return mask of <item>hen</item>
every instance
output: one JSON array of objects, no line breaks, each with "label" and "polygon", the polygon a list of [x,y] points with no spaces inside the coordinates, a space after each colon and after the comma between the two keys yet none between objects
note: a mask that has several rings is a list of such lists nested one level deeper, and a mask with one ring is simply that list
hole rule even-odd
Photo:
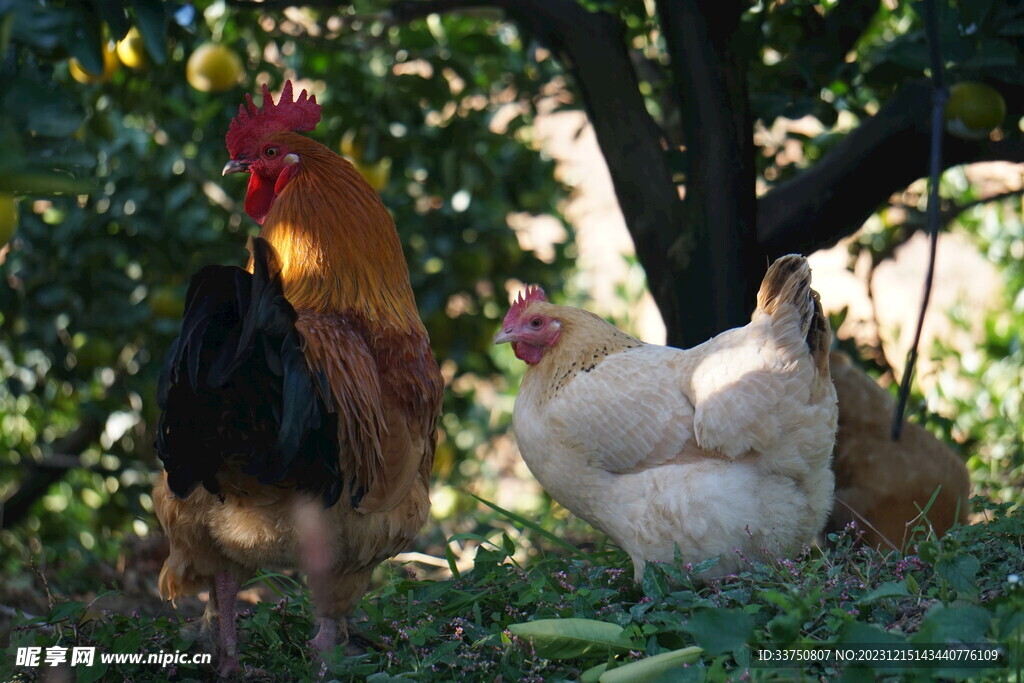
[{"label": "hen", "polygon": [[223,173],[250,172],[245,209],[262,227],[247,269],[210,265],[192,279],[181,330],[163,366],[158,397],[162,411],[156,445],[165,469],[153,492],[156,513],[170,541],[170,554],[158,579],[162,596],[172,599],[212,587],[207,617],[218,611],[221,673],[237,668],[234,602],[240,583],[266,564],[306,564],[321,623],[314,644],[324,650],[348,634],[343,621],[367,590],[373,567],[406,547],[425,520],[429,506],[428,490],[443,383],[418,314],[394,223],[378,196],[347,161],[299,132],[315,128],[321,109],[304,91],[295,101],[289,81],[276,105],[264,84],[262,110],[247,97],[226,136],[230,158]]},{"label": "hen", "polygon": [[921,426],[906,422],[898,442],[890,438],[893,398],[865,373],[855,367],[849,357],[835,351],[831,355],[831,366],[840,409],[834,461],[836,481],[836,503],[826,526],[827,531],[838,531],[853,520],[864,532],[863,541],[875,547],[902,550],[909,539],[911,530],[925,520],[940,536],[955,524],[968,522],[970,487],[969,475],[961,458]]},{"label": "hen", "polygon": [[829,466],[836,428],[836,397],[829,373],[830,330],[810,281],[810,268],[801,256],[786,256],[775,262],[764,277],[751,322],[688,350],[644,344],[585,310],[549,304],[540,288],[531,288],[512,305],[494,342],[511,342],[516,356],[529,364],[514,407],[514,427],[521,454],[533,474],[555,500],[605,533],[630,554],[638,581],[647,561],[673,561],[676,547],[688,563],[719,555],[718,564],[701,576],[708,577],[736,571],[762,551],[781,553],[812,541],[824,524],[832,504],[833,476]]}]

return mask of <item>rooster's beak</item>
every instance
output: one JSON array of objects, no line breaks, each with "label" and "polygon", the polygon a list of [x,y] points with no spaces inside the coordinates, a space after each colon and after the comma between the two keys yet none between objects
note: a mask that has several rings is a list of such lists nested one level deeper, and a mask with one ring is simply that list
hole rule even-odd
[{"label": "rooster's beak", "polygon": [[497,344],[508,343],[514,341],[514,337],[513,333],[511,329],[507,330],[499,329],[498,333],[494,337],[492,343]]},{"label": "rooster's beak", "polygon": [[222,169],[222,176],[242,172],[249,172],[249,163],[245,161],[235,160],[229,160]]}]

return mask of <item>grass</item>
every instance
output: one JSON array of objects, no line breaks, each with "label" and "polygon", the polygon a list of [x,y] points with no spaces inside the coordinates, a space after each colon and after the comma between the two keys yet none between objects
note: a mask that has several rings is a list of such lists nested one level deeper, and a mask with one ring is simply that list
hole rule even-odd
[{"label": "grass", "polygon": [[[806,549],[798,558],[778,558],[735,575],[701,584],[690,577],[708,565],[650,564],[640,582],[634,582],[629,559],[619,550],[584,552],[525,518],[488,504],[500,513],[496,527],[517,527],[523,534],[514,539],[506,532],[480,536],[473,568],[439,580],[414,579],[406,567],[391,564],[378,588],[365,600],[352,628],[359,654],[344,654],[341,647],[327,658],[325,680],[359,681],[630,680],[634,681],[835,679],[843,680],[961,678],[1021,681],[1024,653],[1024,518],[1006,506],[975,499],[975,508],[986,511],[986,522],[956,529],[937,541],[924,525],[916,529],[903,554],[885,554],[853,544],[854,528],[832,537],[829,550]],[[29,668],[14,665],[17,647],[96,646],[99,652],[209,652],[195,618],[99,613],[87,603],[56,599],[50,613],[33,619],[16,617],[8,655],[0,663],[0,680],[41,680],[45,667]],[[313,680],[320,667],[305,645],[313,615],[307,593],[290,577],[266,573],[257,580],[273,585],[278,601],[257,603],[239,621],[244,679],[252,681]],[[1000,643],[1006,647],[1005,667],[971,671],[944,664],[934,669],[838,668],[834,663],[775,669],[754,667],[755,652],[772,644],[941,643]],[[114,664],[72,668],[76,680],[186,681],[211,679],[213,667],[182,663],[167,667]],[[543,542],[550,548],[522,561],[522,547]]]}]

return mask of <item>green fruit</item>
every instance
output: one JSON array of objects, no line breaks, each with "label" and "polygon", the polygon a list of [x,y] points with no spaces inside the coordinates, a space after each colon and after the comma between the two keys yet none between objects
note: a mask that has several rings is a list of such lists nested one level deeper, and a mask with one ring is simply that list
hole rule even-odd
[{"label": "green fruit", "polygon": [[156,317],[169,318],[179,318],[183,315],[184,309],[184,301],[177,288],[170,286],[163,286],[155,289],[151,294],[149,298],[150,307]]},{"label": "green fruit", "polygon": [[13,236],[16,230],[18,221],[18,217],[16,201],[12,195],[0,193],[0,246],[6,244]]},{"label": "green fruit", "polygon": [[111,341],[98,337],[88,337],[74,352],[78,365],[86,369],[112,366],[116,357],[117,351]]},{"label": "green fruit", "polygon": [[998,91],[983,83],[966,81],[957,83],[950,88],[950,95],[944,110],[945,127],[950,134],[966,139],[978,140],[986,138],[992,129],[1000,125],[1006,113],[1005,101]]}]

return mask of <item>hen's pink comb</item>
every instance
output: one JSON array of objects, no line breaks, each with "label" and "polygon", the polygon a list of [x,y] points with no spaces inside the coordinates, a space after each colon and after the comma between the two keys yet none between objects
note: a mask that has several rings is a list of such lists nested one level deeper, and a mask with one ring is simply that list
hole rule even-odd
[{"label": "hen's pink comb", "polygon": [[240,152],[246,140],[260,139],[269,133],[287,130],[294,131],[307,131],[315,128],[321,117],[321,106],[317,104],[315,96],[308,96],[306,90],[302,91],[297,100],[293,101],[293,86],[291,80],[286,80],[279,100],[275,105],[267,84],[262,84],[263,96],[262,109],[254,104],[250,95],[245,95],[246,102],[239,106],[238,115],[232,120],[226,138],[226,145],[232,159]]},{"label": "hen's pink comb", "polygon": [[536,302],[548,302],[545,293],[540,286],[535,285],[533,286],[527,286],[525,293],[520,293],[518,297],[512,304],[506,318],[508,322],[516,321],[529,305]]}]

